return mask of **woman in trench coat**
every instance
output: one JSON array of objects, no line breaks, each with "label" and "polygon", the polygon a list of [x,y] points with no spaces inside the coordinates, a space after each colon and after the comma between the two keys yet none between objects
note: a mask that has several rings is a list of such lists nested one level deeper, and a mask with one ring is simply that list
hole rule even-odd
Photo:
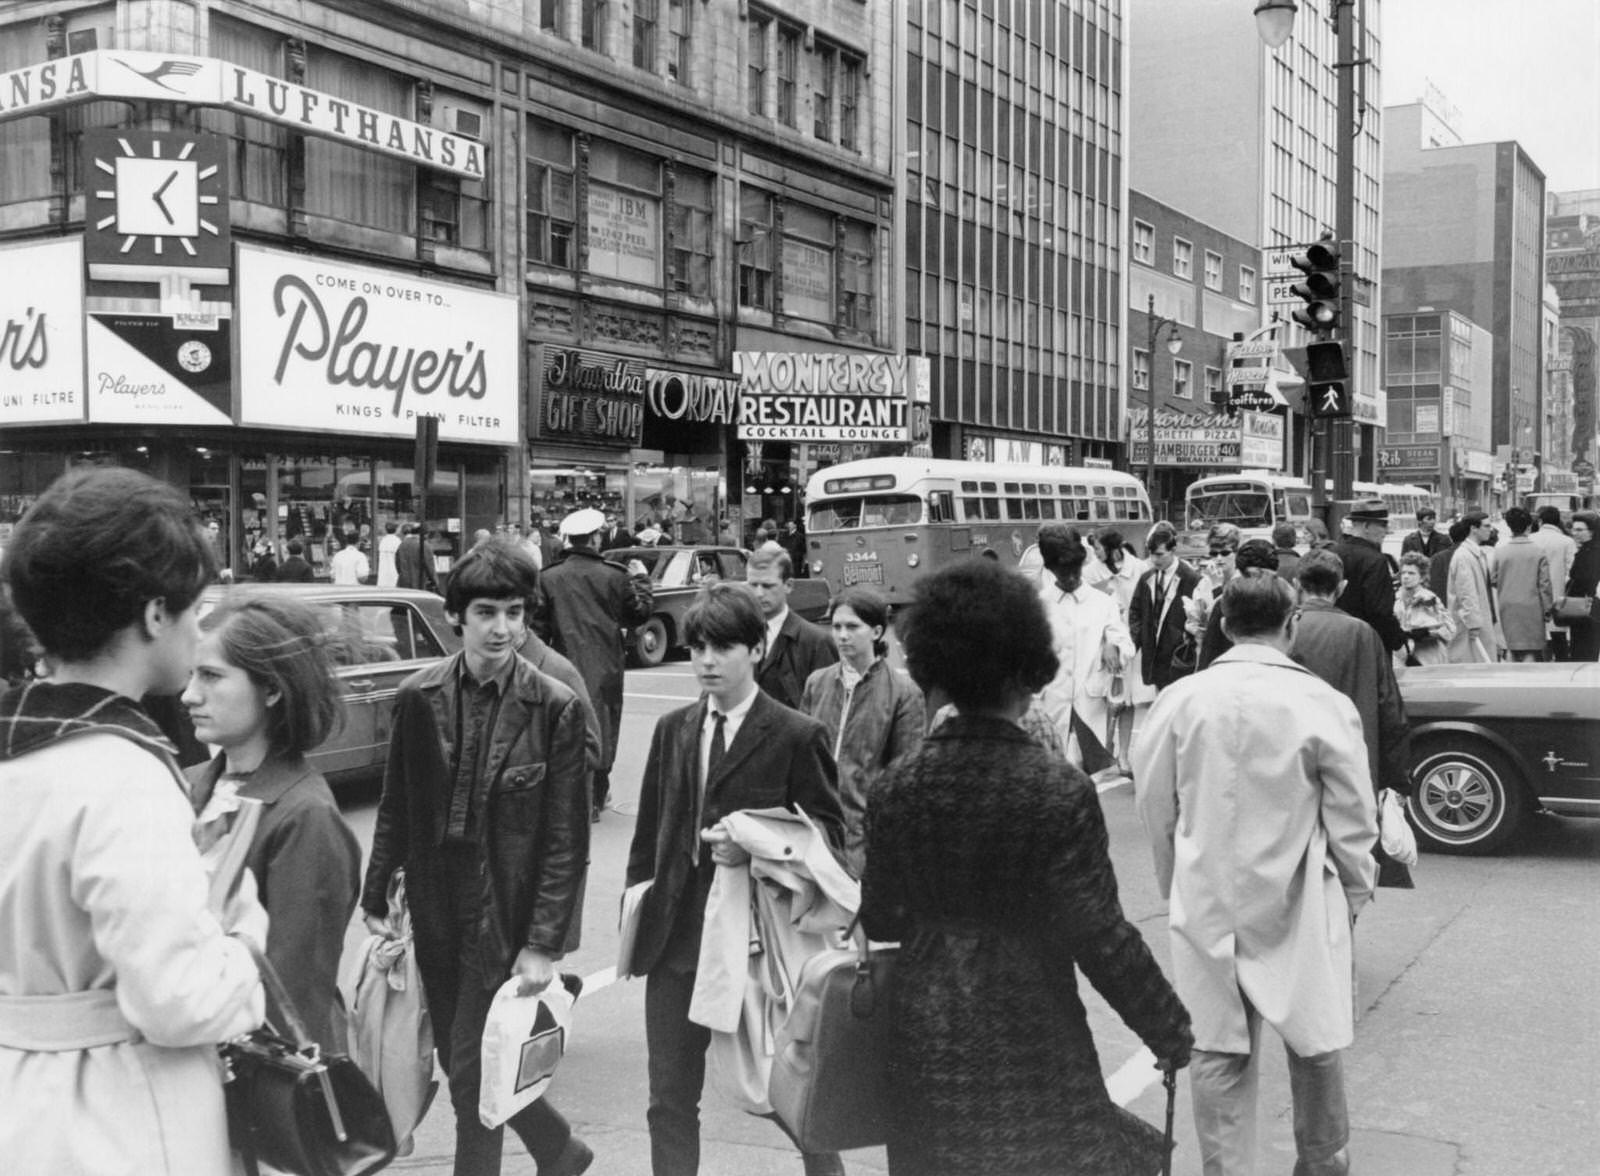
[{"label": "woman in trench coat", "polygon": [[222,1176],[231,1170],[218,1044],[260,1024],[264,1012],[260,978],[244,938],[263,943],[267,922],[248,874],[219,916],[208,907],[208,878],[192,834],[192,811],[169,745],[136,699],[182,689],[195,651],[199,592],[216,571],[215,553],[196,527],[188,501],[171,488],[135,471],[100,468],[66,474],[37,500],[15,532],[3,567],[14,601],[43,649],[49,676],[9,690],[0,701],[0,864],[0,1170],[19,1173],[92,1173],[96,1176]]},{"label": "woman in trench coat", "polygon": [[1032,742],[1016,721],[1056,668],[1043,601],[1028,580],[987,560],[967,560],[923,579],[903,640],[909,669],[935,708],[953,701],[958,713],[932,730],[920,749],[895,761],[869,799],[861,919],[872,939],[901,941],[891,1006],[889,1168],[892,1176],[1146,1176],[1159,1170],[1163,1148],[1161,1133],[1110,1102],[1076,982],[1079,969],[1168,1069],[1186,1065],[1191,1041],[1188,1016],[1119,903],[1097,793],[1084,774]]}]

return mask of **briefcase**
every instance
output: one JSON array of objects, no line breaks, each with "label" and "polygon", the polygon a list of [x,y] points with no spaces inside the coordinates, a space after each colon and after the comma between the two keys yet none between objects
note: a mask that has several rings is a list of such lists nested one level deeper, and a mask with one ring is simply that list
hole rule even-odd
[{"label": "briefcase", "polygon": [[898,947],[869,948],[864,933],[858,933],[858,947],[826,950],[808,959],[802,968],[792,1011],[776,1036],[768,1102],[804,1152],[831,1152],[883,1145],[888,1139],[889,1111],[888,1063],[893,975]]}]

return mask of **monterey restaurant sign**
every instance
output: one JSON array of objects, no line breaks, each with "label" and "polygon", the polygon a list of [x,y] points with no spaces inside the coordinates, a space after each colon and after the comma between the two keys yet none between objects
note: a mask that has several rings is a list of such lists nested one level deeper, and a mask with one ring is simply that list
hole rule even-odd
[{"label": "monterey restaurant sign", "polygon": [[312,135],[340,141],[474,180],[485,179],[487,149],[483,143],[218,59],[141,51],[97,50],[38,63],[0,74],[0,120],[45,113],[56,108],[93,99],[150,100],[227,108]]},{"label": "monterey restaurant sign", "polygon": [[828,442],[885,442],[905,444],[911,441],[912,405],[926,403],[929,395],[929,362],[926,358],[878,354],[734,352],[733,361],[738,387],[737,437],[742,440]]}]

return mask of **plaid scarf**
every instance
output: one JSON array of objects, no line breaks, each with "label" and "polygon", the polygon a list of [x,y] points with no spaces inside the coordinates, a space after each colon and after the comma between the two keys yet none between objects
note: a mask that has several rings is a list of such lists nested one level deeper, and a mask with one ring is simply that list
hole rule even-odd
[{"label": "plaid scarf", "polygon": [[90,733],[110,733],[129,739],[172,766],[176,749],[137,702],[123,695],[95,686],[80,683],[54,684],[44,681],[13,687],[0,696],[0,762],[14,759],[72,736]]}]

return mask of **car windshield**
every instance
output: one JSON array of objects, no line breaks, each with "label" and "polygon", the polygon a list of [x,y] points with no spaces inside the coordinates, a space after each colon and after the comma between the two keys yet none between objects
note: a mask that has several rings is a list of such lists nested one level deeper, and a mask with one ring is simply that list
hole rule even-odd
[{"label": "car windshield", "polygon": [[1253,527],[1267,525],[1271,520],[1271,498],[1265,490],[1257,491],[1230,491],[1221,493],[1196,495],[1190,499],[1188,507],[1188,526],[1192,529],[1206,528],[1222,523]]},{"label": "car windshield", "polygon": [[812,506],[807,524],[810,531],[828,531],[866,527],[913,525],[922,522],[922,500],[915,495],[874,495],[861,497],[832,499]]}]

